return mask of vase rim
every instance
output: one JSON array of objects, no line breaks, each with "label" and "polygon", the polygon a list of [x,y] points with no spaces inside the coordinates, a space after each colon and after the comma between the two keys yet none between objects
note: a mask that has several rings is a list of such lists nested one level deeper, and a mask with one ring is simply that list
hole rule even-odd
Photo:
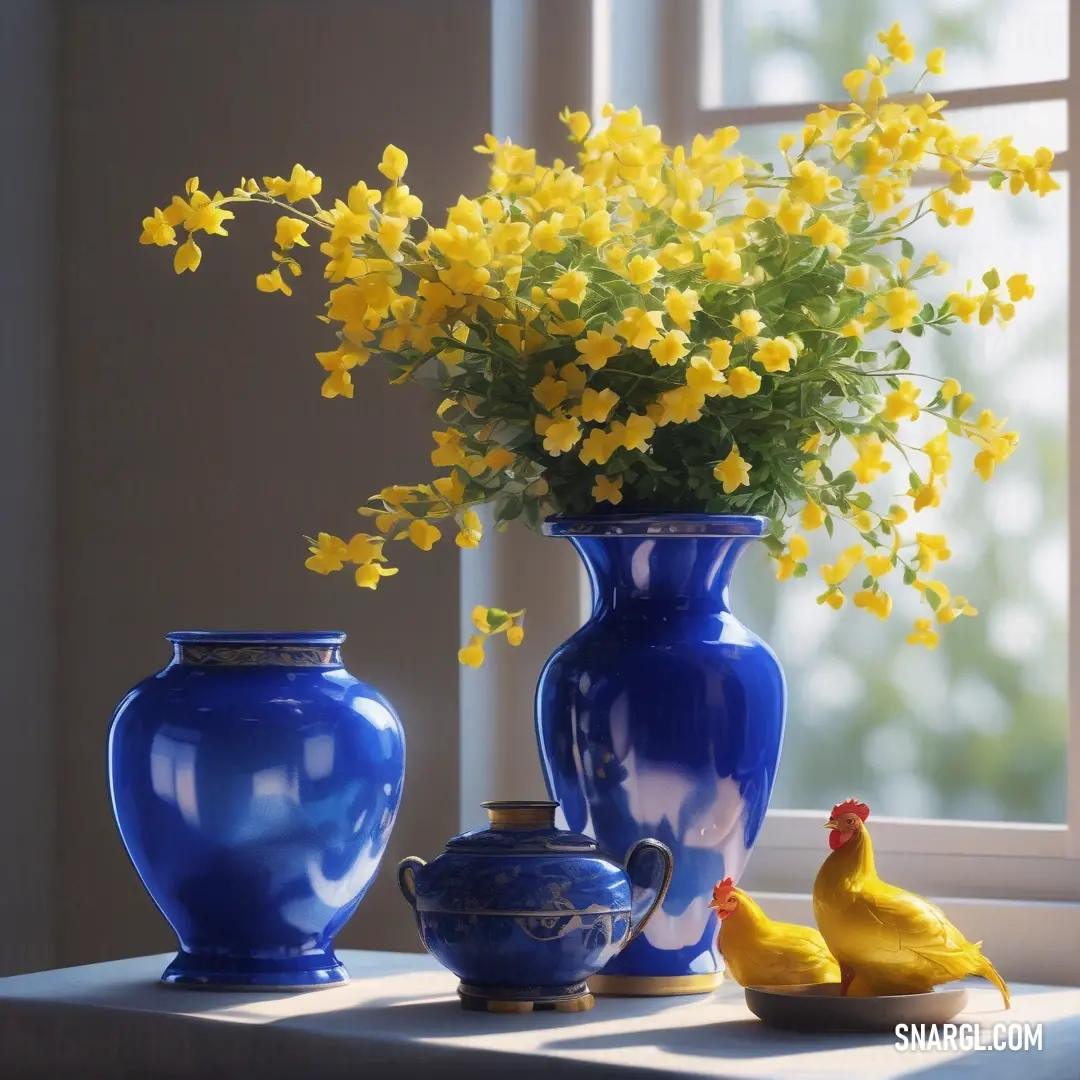
[{"label": "vase rim", "polygon": [[579,517],[557,515],[546,518],[542,526],[543,534],[549,536],[605,536],[670,538],[691,537],[744,537],[761,538],[769,532],[770,520],[763,515],[736,515],[693,513],[657,513],[653,514],[609,514]]},{"label": "vase rim", "polygon": [[175,644],[213,644],[279,646],[336,646],[342,644],[346,637],[345,632],[324,630],[310,631],[292,631],[280,630],[274,631],[218,630],[180,630],[166,633],[167,640]]}]

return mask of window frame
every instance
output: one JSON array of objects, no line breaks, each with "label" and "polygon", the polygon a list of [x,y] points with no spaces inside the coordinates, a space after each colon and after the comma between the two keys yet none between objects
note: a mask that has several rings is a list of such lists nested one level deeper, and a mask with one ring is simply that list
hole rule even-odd
[{"label": "window frame", "polygon": [[[937,895],[995,898],[1017,903],[1080,900],[1080,676],[1080,636],[1070,633],[1067,653],[1070,670],[1067,748],[1067,821],[1063,824],[1024,824],[935,819],[874,818],[874,845],[889,873],[911,887],[933,889]],[[659,93],[659,120],[670,142],[687,142],[695,133],[729,125],[741,127],[782,122],[801,123],[807,113],[818,110],[820,101],[716,108],[702,108],[701,59],[707,36],[705,18],[719,16],[721,0],[666,0],[651,27],[656,42],[658,71],[651,74]],[[805,889],[806,876],[795,872],[801,857],[811,852],[820,859],[823,816],[820,810],[771,809],[759,834],[746,878],[778,892]],[[1080,54],[1080,11],[1070,4],[1068,25],[1070,69],[1068,78],[1044,82],[986,86],[946,92],[952,109],[1063,100],[1068,112],[1068,148],[1080,147],[1080,84],[1070,61]],[[612,0],[593,0],[593,106],[596,111],[610,93]],[[1067,189],[1069,266],[1080,268],[1080,182]],[[1070,563],[1080,560],[1080,500],[1069,500]],[[1068,324],[1068,365],[1071,373],[1080,336],[1080,305],[1071,305]],[[1080,476],[1080,435],[1070,430],[1068,453],[1071,474]],[[1080,379],[1069,378],[1069,415],[1080,415]],[[1080,610],[1080,575],[1070,575],[1070,612]],[[1056,154],[1055,171],[1069,171],[1069,150]],[[1017,913],[1004,904],[1001,917]]]}]

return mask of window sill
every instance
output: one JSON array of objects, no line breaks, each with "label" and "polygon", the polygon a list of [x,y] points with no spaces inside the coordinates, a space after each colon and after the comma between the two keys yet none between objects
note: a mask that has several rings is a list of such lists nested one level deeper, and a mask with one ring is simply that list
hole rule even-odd
[{"label": "window sill", "polygon": [[[1080,903],[976,898],[932,897],[933,902],[939,905],[970,941],[982,941],[984,950],[1005,980],[1063,986],[1080,986]],[[784,892],[752,891],[771,919],[813,925],[811,895]]]},{"label": "window sill", "polygon": [[[971,1051],[897,1052],[893,1034],[816,1036],[772,1032],[750,1016],[739,987],[727,983],[712,996],[687,998],[599,999],[592,1012],[572,1014],[544,1012],[515,1016],[463,1012],[454,993],[456,980],[426,955],[341,951],[353,975],[353,982],[331,990],[293,995],[176,991],[155,983],[169,956],[145,957],[0,980],[0,1043],[4,1048],[5,1075],[144,1077],[259,1076],[262,1080],[318,1074],[322,1079],[419,1075],[431,1080],[447,1077],[583,1078],[616,1076],[662,1078],[702,1076],[772,1080],[827,1076],[895,1080],[932,1073],[943,1080],[969,1074]],[[958,1020],[990,1025],[1003,1020],[1044,1024],[1042,1052],[979,1054],[982,1080],[1013,1077],[1022,1069],[1026,1080],[1044,1080],[1074,1074],[1080,1039],[1080,990],[1015,986],[1012,1011],[1002,1012],[996,990],[974,988],[968,1010]]]}]

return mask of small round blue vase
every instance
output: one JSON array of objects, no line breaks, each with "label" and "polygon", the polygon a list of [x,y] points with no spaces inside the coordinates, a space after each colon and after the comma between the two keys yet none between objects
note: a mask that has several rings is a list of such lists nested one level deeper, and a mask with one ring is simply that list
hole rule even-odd
[{"label": "small round blue vase", "polygon": [[354,911],[377,873],[400,802],[404,776],[404,738],[399,720],[387,699],[343,669],[339,650],[345,634],[329,632],[264,633],[189,631],[168,634],[175,656],[163,670],[136,685],[116,708],[109,733],[109,784],[115,816],[125,846],[147,890],[180,939],[180,952],[162,975],[163,982],[224,989],[307,990],[347,981],[348,973],[333,952],[333,938]]},{"label": "small round blue vase", "polygon": [[728,609],[728,585],[735,563],[746,546],[769,531],[764,517],[686,514],[612,515],[574,519],[552,518],[543,525],[546,535],[569,537],[585,563],[593,589],[593,612],[586,624],[551,655],[537,689],[537,734],[548,791],[561,805],[567,828],[593,836],[604,850],[623,851],[642,837],[656,837],[674,853],[674,874],[664,902],[642,934],[615,957],[589,985],[598,993],[655,995],[710,992],[722,979],[716,914],[708,907],[715,882],[729,876],[739,879],[768,807],[781,747],[786,701],[784,676],[775,654]]}]

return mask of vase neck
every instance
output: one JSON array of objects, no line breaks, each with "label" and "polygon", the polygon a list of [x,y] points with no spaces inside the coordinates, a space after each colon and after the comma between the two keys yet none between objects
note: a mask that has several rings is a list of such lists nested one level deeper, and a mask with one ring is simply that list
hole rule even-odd
[{"label": "vase neck", "polygon": [[731,574],[740,555],[755,538],[747,536],[703,537],[660,537],[570,536],[571,540],[586,564],[593,590],[594,616],[620,611],[636,611],[720,613],[728,611],[728,593]]},{"label": "vase neck", "polygon": [[345,639],[341,632],[308,632],[176,631],[167,635],[174,647],[173,664],[206,668],[245,667],[341,667],[340,643]]}]

